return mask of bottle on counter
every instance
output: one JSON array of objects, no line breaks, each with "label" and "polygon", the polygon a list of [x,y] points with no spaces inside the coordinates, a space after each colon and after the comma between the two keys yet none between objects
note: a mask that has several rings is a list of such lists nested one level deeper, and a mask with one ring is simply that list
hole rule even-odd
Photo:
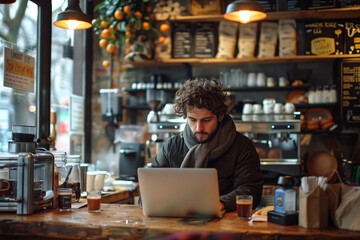
[{"label": "bottle on counter", "polygon": [[274,198],[275,204],[275,212],[287,214],[288,213],[293,213],[297,211],[297,192],[294,188],[295,182],[293,177],[291,176],[280,176],[277,183],[280,187],[275,190],[275,200]]},{"label": "bottle on counter", "polygon": [[51,151],[54,157],[54,187],[53,192],[54,190],[53,208],[57,208],[58,206],[58,190],[59,186],[63,183],[66,175],[66,152],[60,151]]},{"label": "bottle on counter", "polygon": [[66,188],[72,188],[73,196],[76,202],[79,202],[81,195],[81,171],[80,167],[81,161],[81,156],[79,155],[68,155],[66,158],[66,176],[63,183],[62,182],[61,187]]}]

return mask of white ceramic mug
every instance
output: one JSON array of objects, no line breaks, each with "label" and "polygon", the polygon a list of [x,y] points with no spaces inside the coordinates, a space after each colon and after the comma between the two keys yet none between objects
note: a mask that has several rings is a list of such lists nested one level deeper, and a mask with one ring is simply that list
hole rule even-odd
[{"label": "white ceramic mug", "polygon": [[285,113],[286,113],[290,114],[295,112],[295,105],[292,103],[286,103],[284,107],[285,111]]},{"label": "white ceramic mug", "polygon": [[253,105],[249,103],[248,103],[244,104],[244,105],[242,113],[245,114],[251,114],[253,111]]},{"label": "white ceramic mug", "polygon": [[97,171],[96,174],[94,185],[94,189],[99,190],[103,190],[105,179],[106,176],[110,174],[109,173],[105,171]]},{"label": "white ceramic mug", "polygon": [[96,172],[87,172],[86,187],[86,189],[87,191],[95,189],[94,186],[96,174]]},{"label": "white ceramic mug", "polygon": [[276,103],[274,106],[274,113],[279,114],[284,113],[284,107],[282,103]]},{"label": "white ceramic mug", "polygon": [[249,74],[248,72],[247,83],[247,87],[256,87],[256,73],[252,72],[250,72]]},{"label": "white ceramic mug", "polygon": [[255,114],[259,114],[263,113],[262,106],[261,104],[254,104],[253,107],[253,113]]},{"label": "white ceramic mug", "polygon": [[257,74],[256,81],[256,86],[259,87],[265,87],[266,85],[266,75],[263,73],[261,72]]}]

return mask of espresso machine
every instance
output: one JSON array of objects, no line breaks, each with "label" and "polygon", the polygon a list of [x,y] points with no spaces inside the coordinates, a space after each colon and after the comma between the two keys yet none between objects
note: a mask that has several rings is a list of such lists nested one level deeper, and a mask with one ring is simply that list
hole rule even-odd
[{"label": "espresso machine", "polygon": [[265,178],[267,177],[277,179],[277,176],[282,175],[289,175],[297,177],[301,177],[303,172],[302,168],[300,150],[300,142],[301,120],[296,117],[292,119],[270,120],[255,120],[257,121],[238,119],[234,118],[236,129],[252,140],[260,157],[261,169]]},{"label": "espresso machine", "polygon": [[9,141],[9,153],[0,153],[0,180],[1,184],[0,195],[0,211],[15,212],[18,214],[32,214],[34,211],[53,207],[54,195],[54,156],[50,153],[44,150],[37,150],[35,141],[34,140],[36,127],[23,125],[13,125],[12,140]]},{"label": "espresso machine", "polygon": [[165,104],[165,105],[161,111],[159,111],[159,107],[164,103],[168,102],[165,90],[153,89],[148,89],[146,93],[147,102],[152,110],[148,115],[147,120],[147,129],[148,133],[152,134],[151,139],[146,142],[147,148],[148,158],[153,158],[159,151],[164,143],[174,134],[179,133],[183,130],[185,126],[186,120],[176,115],[173,109],[173,104],[169,103]]}]

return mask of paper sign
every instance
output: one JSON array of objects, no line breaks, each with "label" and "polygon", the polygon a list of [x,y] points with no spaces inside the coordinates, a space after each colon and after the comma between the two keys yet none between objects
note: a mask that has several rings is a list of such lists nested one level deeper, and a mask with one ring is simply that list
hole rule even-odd
[{"label": "paper sign", "polygon": [[28,55],[5,47],[4,50],[5,50],[4,61],[5,65],[4,70],[4,86],[12,88],[29,92],[34,92],[35,76],[35,59]]}]

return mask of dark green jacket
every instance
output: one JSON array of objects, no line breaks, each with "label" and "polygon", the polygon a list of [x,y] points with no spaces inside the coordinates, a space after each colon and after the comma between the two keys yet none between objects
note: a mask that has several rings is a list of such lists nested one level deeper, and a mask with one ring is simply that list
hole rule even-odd
[{"label": "dark green jacket", "polygon": [[[232,211],[236,209],[236,195],[243,194],[249,194],[253,195],[253,208],[255,208],[260,202],[262,194],[263,178],[260,169],[260,160],[252,141],[237,131],[234,143],[233,144],[228,152],[220,158],[208,162],[208,168],[213,168],[217,169],[219,183],[220,201],[224,203],[227,211]],[[170,138],[164,145],[155,158],[152,167],[170,167],[179,168],[185,156],[189,150],[185,143],[181,133]]]}]

